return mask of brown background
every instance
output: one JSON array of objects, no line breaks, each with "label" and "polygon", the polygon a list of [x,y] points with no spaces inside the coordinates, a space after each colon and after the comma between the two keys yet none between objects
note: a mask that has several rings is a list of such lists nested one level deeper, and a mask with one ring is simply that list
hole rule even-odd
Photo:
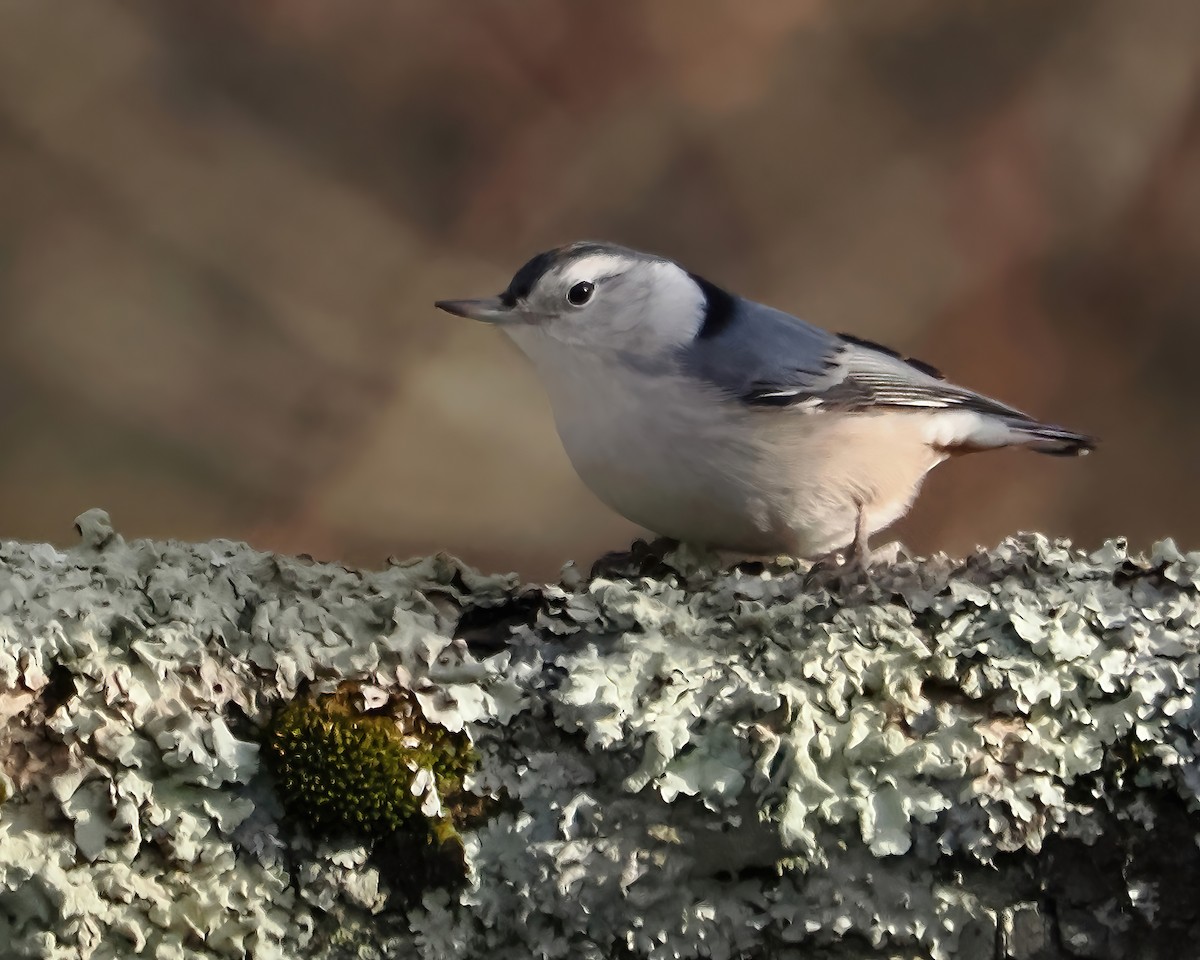
[{"label": "brown background", "polygon": [[247,538],[260,545],[365,563],[444,547],[485,566],[539,574],[624,544],[634,530],[594,501],[569,470],[533,374],[494,331],[435,313],[434,298],[495,293],[531,252],[577,237],[608,238],[670,255],[719,282],[833,328],[883,340],[946,369],[954,379],[1105,439],[1099,453],[1078,463],[1009,452],[961,460],[938,470],[899,535],[917,548],[959,551],[1025,528],[1096,542],[1108,535],[1199,540],[1196,364],[1200,343],[1200,3],[1111,0],[842,3],[786,0],[583,3],[552,0],[303,0],[1,2],[0,33],[0,536],[68,541],[75,513],[102,504],[126,535]]}]

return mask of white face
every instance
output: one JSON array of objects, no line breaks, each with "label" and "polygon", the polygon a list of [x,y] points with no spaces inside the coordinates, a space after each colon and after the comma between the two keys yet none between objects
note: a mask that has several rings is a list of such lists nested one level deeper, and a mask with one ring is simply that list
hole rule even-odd
[{"label": "white face", "polygon": [[526,322],[506,325],[504,329],[520,346],[532,339],[546,338],[571,347],[604,351],[610,350],[648,354],[682,345],[692,340],[702,324],[705,298],[702,291],[681,267],[669,261],[632,258],[616,252],[602,251],[583,254],[550,269],[536,281],[528,296],[516,307]]}]

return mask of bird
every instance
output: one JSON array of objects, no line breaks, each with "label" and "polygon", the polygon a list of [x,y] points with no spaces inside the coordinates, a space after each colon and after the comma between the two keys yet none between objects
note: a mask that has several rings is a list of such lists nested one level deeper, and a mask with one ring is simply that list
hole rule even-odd
[{"label": "bird", "polygon": [[953,455],[1018,446],[1051,455],[1084,455],[1095,448],[1095,438],[1029,416],[1016,408],[947,381],[935,367],[862,337],[828,331],[781,310],[736,295],[667,258],[604,241],[578,241],[535,255],[518,270],[499,297],[436,301],[437,309],[498,326],[531,361],[548,395],[559,438],[577,474],[598,498],[633,523],[666,538],[739,554],[841,559],[846,567],[867,568],[874,560],[869,539],[908,513],[929,470]]}]

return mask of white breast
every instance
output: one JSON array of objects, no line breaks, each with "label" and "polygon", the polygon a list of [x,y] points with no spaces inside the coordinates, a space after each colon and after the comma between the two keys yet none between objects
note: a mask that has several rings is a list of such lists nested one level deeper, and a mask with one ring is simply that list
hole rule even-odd
[{"label": "white breast", "polygon": [[592,352],[572,350],[535,335],[521,337],[519,330],[514,339],[535,362],[550,398],[560,439],[579,476],[601,500],[630,520],[654,532],[684,540],[749,550],[776,549],[769,492],[761,489],[758,465],[764,452],[737,409],[722,403],[705,386],[674,376],[652,375]]}]

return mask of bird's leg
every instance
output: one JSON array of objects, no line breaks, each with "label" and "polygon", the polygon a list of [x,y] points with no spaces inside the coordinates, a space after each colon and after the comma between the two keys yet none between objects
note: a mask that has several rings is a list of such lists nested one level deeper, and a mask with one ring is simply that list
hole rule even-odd
[{"label": "bird's leg", "polygon": [[874,597],[878,596],[878,587],[871,573],[870,567],[873,559],[869,546],[869,534],[864,503],[856,499],[857,512],[855,521],[854,538],[847,547],[844,562],[833,572],[832,581],[842,592],[846,592],[859,583],[863,584],[869,596]]},{"label": "bird's leg", "polygon": [[847,585],[860,577],[865,581],[868,587],[874,587],[870,572],[872,557],[869,545],[869,535],[864,504],[856,499],[855,503],[857,510],[855,523],[854,538],[848,547],[844,563],[838,572],[839,578]]},{"label": "bird's leg", "polygon": [[847,565],[852,564],[865,573],[869,567],[871,556],[868,540],[869,536],[864,505],[861,501],[856,500],[857,512],[855,526],[855,534],[847,561]]},{"label": "bird's leg", "polygon": [[868,569],[871,557],[869,549],[868,536],[864,506],[862,502],[855,499],[856,512],[854,537],[844,550],[832,552],[816,561],[810,571],[809,576],[828,570],[830,575],[830,585],[836,589],[847,590],[860,575],[870,584],[870,578]]}]

